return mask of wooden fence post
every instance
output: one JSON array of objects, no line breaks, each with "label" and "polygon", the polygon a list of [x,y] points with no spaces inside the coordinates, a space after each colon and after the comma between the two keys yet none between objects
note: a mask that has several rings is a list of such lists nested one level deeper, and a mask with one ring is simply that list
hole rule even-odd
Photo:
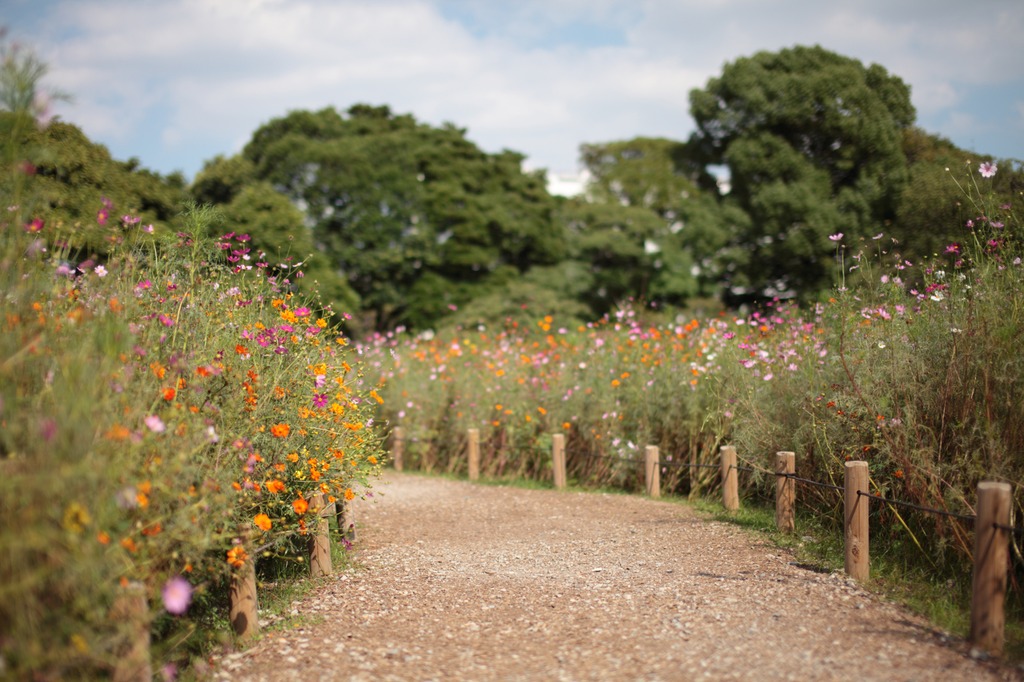
[{"label": "wooden fence post", "polygon": [[775,518],[777,529],[782,532],[789,533],[795,532],[795,481],[787,476],[795,474],[795,452],[776,452],[776,511]]},{"label": "wooden fence post", "polygon": [[120,589],[115,599],[109,616],[124,627],[125,640],[119,654],[112,677],[115,682],[149,682],[153,679],[150,658],[150,624],[144,584],[138,582],[132,582]]},{"label": "wooden fence post", "polygon": [[229,591],[229,620],[237,637],[242,640],[248,639],[259,632],[259,627],[257,611],[258,605],[255,572],[255,557],[248,557],[240,568],[236,568],[232,573]]},{"label": "wooden fence post", "polygon": [[1009,533],[1011,502],[1011,486],[1007,483],[984,481],[977,486],[977,514],[975,522],[974,563],[972,581],[972,593],[970,639],[971,643],[994,655],[1001,655],[1004,643],[1005,617],[1004,607],[1007,584]]},{"label": "wooden fence post", "polygon": [[320,577],[332,574],[332,565],[328,522],[326,515],[328,506],[324,494],[320,493],[312,496],[309,501],[309,512],[314,520],[313,528],[307,529],[310,533],[309,541],[310,571],[312,577]]},{"label": "wooden fence post", "polygon": [[468,476],[470,481],[475,481],[479,479],[480,471],[480,457],[479,434],[479,429],[472,428],[468,430]]},{"label": "wooden fence post", "polygon": [[869,474],[867,461],[846,461],[845,466],[844,489],[845,539],[845,571],[850,577],[862,582],[868,580],[870,572],[869,565],[869,499],[861,494],[869,492]]},{"label": "wooden fence post", "polygon": [[657,446],[649,445],[645,449],[645,478],[646,494],[651,497],[656,498],[660,498],[660,464],[659,449]]},{"label": "wooden fence post", "polygon": [[352,505],[343,497],[336,500],[335,505],[335,512],[336,520],[339,532],[344,539],[350,542],[354,542],[357,538],[357,534],[355,524],[354,511]]},{"label": "wooden fence post", "polygon": [[565,445],[565,435],[560,433],[552,435],[552,453],[554,484],[556,489],[564,489],[567,483],[566,468]]},{"label": "wooden fence post", "polygon": [[735,512],[739,507],[737,456],[735,446],[722,446],[720,449],[721,471],[723,503],[726,510]]},{"label": "wooden fence post", "polygon": [[403,471],[404,439],[404,429],[401,427],[395,427],[393,431],[392,454],[392,460],[395,471],[399,472]]}]

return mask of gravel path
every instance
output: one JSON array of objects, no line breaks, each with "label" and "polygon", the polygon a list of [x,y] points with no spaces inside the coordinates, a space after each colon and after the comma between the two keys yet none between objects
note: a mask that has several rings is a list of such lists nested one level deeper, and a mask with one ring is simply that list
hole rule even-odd
[{"label": "gravel path", "polygon": [[1018,671],[970,658],[966,644],[934,630],[923,620],[874,597],[840,575],[821,574],[798,567],[786,553],[729,524],[707,521],[682,505],[630,496],[495,487],[389,472],[373,499],[356,504],[359,569],[339,574],[294,608],[312,617],[304,627],[269,632],[250,649],[221,658],[215,678],[226,680],[911,680],[1023,680]]}]

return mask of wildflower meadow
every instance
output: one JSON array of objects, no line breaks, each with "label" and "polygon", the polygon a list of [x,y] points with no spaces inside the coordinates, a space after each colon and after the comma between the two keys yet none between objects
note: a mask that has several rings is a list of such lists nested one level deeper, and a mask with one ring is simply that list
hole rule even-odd
[{"label": "wildflower meadow", "polygon": [[[4,140],[3,213],[0,226],[0,515],[0,676],[18,679],[88,679],[109,676],[129,645],[131,627],[114,607],[123,589],[141,589],[146,600],[154,666],[169,678],[217,633],[226,631],[225,595],[232,573],[257,562],[302,560],[313,495],[326,494],[330,503],[365,494],[382,465],[381,431],[373,419],[381,397],[366,379],[358,356],[338,325],[344,314],[294,292],[300,268],[250,247],[250,236],[221,229],[215,212],[194,206],[184,211],[182,231],[142,223],[134,209],[99,197],[94,225],[51,225],[34,213],[31,174],[19,160],[33,151],[16,147],[17,130]],[[98,258],[77,248],[79,230],[103,235],[108,253]],[[23,107],[8,119],[14,127],[38,125],[31,110]]]},{"label": "wildflower meadow", "polygon": [[[659,445],[666,488],[679,494],[698,494],[717,484],[718,446],[735,444],[745,466],[743,488],[751,498],[771,499],[775,452],[796,451],[798,476],[841,485],[844,461],[861,459],[869,463],[872,492],[934,509],[970,514],[978,480],[1003,480],[1015,484],[1015,511],[1024,509],[1024,406],[1024,369],[1020,355],[1024,275],[1019,220],[1009,203],[992,203],[989,185],[998,168],[985,162],[949,171],[949,180],[962,188],[963,238],[924,262],[911,262],[884,232],[856,241],[832,234],[838,277],[835,288],[810,305],[777,300],[744,314],[722,313],[708,317],[672,316],[631,304],[591,324],[563,323],[539,310],[528,325],[512,318],[500,328],[460,327],[419,334],[381,333],[368,340],[362,351],[386,387],[383,414],[390,425],[404,427],[406,462],[428,471],[465,473],[466,430],[480,430],[483,475],[550,480],[551,434],[565,433],[570,478],[582,485],[608,485],[642,491],[644,445]],[[963,521],[880,504],[875,512],[887,530],[875,543],[880,555],[891,554],[969,586],[972,530]],[[828,527],[841,529],[841,501],[830,489],[801,489],[801,513]]]}]

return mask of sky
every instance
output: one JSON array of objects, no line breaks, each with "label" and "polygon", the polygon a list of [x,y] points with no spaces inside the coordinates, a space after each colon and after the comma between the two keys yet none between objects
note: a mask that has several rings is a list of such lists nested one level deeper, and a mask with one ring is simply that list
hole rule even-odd
[{"label": "sky", "polygon": [[527,156],[526,167],[570,174],[579,170],[579,146],[646,136],[685,140],[694,129],[688,103],[689,92],[721,73],[724,64],[760,51],[815,44],[867,64],[878,63],[910,85],[918,125],[974,152],[1024,160],[1024,3],[1019,0],[834,0],[197,0],[0,0],[0,26],[6,26],[8,39],[32,49],[50,67],[43,86],[69,93],[73,101],[56,105],[56,113],[123,160],[136,156],[143,166],[162,173],[181,171],[190,180],[209,158],[238,153],[259,126],[292,110],[346,109],[357,103],[385,106],[434,126],[449,122],[467,130],[467,137],[488,153],[510,148]]}]

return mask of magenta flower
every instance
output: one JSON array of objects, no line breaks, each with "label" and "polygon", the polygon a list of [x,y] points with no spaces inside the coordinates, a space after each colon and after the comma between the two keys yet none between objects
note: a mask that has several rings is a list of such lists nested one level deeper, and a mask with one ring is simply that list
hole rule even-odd
[{"label": "magenta flower", "polygon": [[32,233],[36,233],[41,232],[44,226],[44,221],[39,218],[35,218],[24,226],[26,232]]},{"label": "magenta flower", "polygon": [[167,581],[162,590],[162,597],[165,609],[170,613],[176,615],[180,615],[184,613],[190,605],[193,589],[189,582],[181,576],[175,576]]},{"label": "magenta flower", "polygon": [[979,165],[979,171],[980,175],[984,178],[989,178],[993,177],[996,173],[998,169],[996,164],[989,162],[984,162]]},{"label": "magenta flower", "polygon": [[98,211],[96,219],[98,224],[101,226],[105,226],[107,224],[110,214],[109,209],[103,208]]},{"label": "magenta flower", "polygon": [[320,393],[318,394],[314,394],[313,399],[313,404],[315,408],[319,408],[321,409],[326,407],[328,403],[328,395]]}]

